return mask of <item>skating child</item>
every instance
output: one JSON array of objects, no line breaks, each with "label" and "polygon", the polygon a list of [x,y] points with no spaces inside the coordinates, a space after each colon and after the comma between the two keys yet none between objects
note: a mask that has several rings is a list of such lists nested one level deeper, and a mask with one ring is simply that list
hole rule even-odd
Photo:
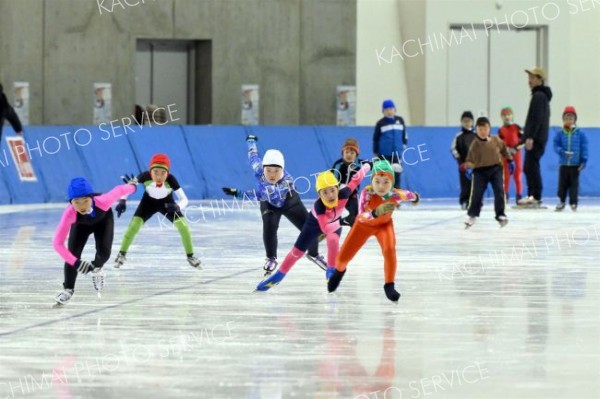
[{"label": "skating child", "polygon": [[[126,255],[129,247],[145,222],[157,213],[164,215],[177,229],[181,238],[187,257],[188,263],[194,267],[200,267],[201,261],[194,254],[189,225],[181,210],[187,206],[188,199],[175,176],[170,173],[170,160],[167,155],[158,153],[151,158],[148,170],[141,173],[134,179],[139,183],[144,185],[145,191],[130,223],[124,235],[119,252],[115,260],[115,268],[119,268],[126,262]],[[126,198],[122,198],[116,208],[118,218],[126,209]],[[173,193],[177,198],[177,203],[173,197]]]},{"label": "skating child", "polygon": [[473,129],[473,114],[469,111],[464,111],[461,117],[461,131],[457,133],[451,144],[451,151],[459,166],[459,179],[460,187],[459,202],[462,209],[467,210],[470,188],[470,183],[465,174],[466,168],[466,159],[469,148],[476,135]]},{"label": "skating child", "polygon": [[[281,216],[285,216],[294,226],[301,230],[306,220],[308,213],[293,185],[294,178],[285,170],[285,163],[283,155],[280,151],[273,149],[267,150],[261,160],[259,156],[256,143],[258,139],[255,135],[249,135],[246,139],[248,146],[248,156],[256,182],[256,190],[244,191],[228,187],[221,188],[225,194],[241,198],[247,197],[252,198],[256,197],[259,201],[263,224],[263,241],[266,254],[266,258],[264,266],[265,276],[270,275],[277,267],[277,252],[278,240],[277,233]],[[327,266],[323,257],[318,254],[318,240],[316,239],[309,243],[308,253],[306,257],[322,269],[325,270]]]},{"label": "skating child", "polygon": [[340,218],[348,200],[370,169],[370,164],[364,164],[358,172],[349,182],[347,186],[341,189],[338,186],[339,182],[331,171],[322,172],[317,176],[316,189],[319,197],[315,202],[313,207],[292,250],[288,253],[280,267],[273,275],[258,284],[256,290],[261,291],[266,291],[281,282],[297,261],[306,251],[309,244],[322,234],[326,237],[328,252],[328,267],[326,273],[326,279],[333,274],[336,256],[339,248],[339,238],[341,233]]},{"label": "skating child", "polygon": [[[101,268],[110,257],[114,233],[114,219],[111,205],[124,195],[132,194],[136,189],[134,181],[116,187],[106,194],[95,194],[90,182],[80,176],[71,180],[68,189],[68,197],[70,204],[64,212],[55,233],[53,241],[53,247],[61,257],[65,260],[63,290],[54,298],[58,304],[67,304],[73,295],[77,273],[85,274],[92,272],[93,287],[99,292],[104,288],[104,274]],[[81,259],[81,255],[90,234],[94,234],[96,253],[94,260],[90,262]],[[65,248],[65,241],[68,235],[68,246]]]},{"label": "skating child", "polygon": [[505,212],[505,200],[503,182],[503,171],[502,167],[504,158],[509,160],[509,169],[510,173],[514,172],[515,165],[505,143],[498,137],[490,137],[490,121],[485,117],[481,117],[477,119],[476,128],[476,138],[471,145],[466,159],[467,171],[467,178],[472,179],[472,183],[471,193],[468,210],[468,218],[465,223],[467,228],[472,226],[475,222],[476,218],[480,215],[484,193],[488,183],[491,183],[495,199],[494,205],[495,209],[495,219],[500,223],[501,227],[505,226],[508,222]]},{"label": "skating child", "polygon": [[394,188],[394,171],[392,165],[386,160],[374,161],[370,185],[362,190],[359,203],[359,215],[344,242],[337,257],[334,271],[328,281],[328,291],[333,292],[337,289],[345,273],[348,264],[371,236],[375,236],[382,250],[384,258],[384,271],[385,279],[384,290],[388,299],[395,302],[399,299],[400,295],[395,289],[395,280],[397,264],[396,253],[396,241],[392,217],[393,212],[401,201],[409,201],[416,205],[420,199],[419,195],[415,192]]},{"label": "skating child", "polygon": [[568,191],[570,207],[575,212],[578,206],[579,174],[584,169],[588,159],[588,140],[586,134],[576,126],[577,116],[576,109],[572,106],[568,106],[564,109],[563,116],[563,127],[562,131],[557,132],[554,138],[554,147],[555,151],[559,156],[559,162],[560,166],[559,173],[558,195],[560,203],[556,206],[556,211],[562,211],[565,207],[567,193]]},{"label": "skating child", "polygon": [[[344,188],[358,172],[362,165],[365,161],[358,159],[359,153],[359,146],[357,140],[352,138],[347,138],[342,147],[342,157],[333,164],[332,169],[336,177],[340,183],[340,188]],[[358,212],[358,191],[361,187],[357,187],[356,191],[353,192],[346,204],[346,210],[350,213],[339,221],[342,226],[352,226]]]},{"label": "skating child", "polygon": [[[522,198],[522,152],[521,150],[524,145],[521,141],[523,133],[521,127],[513,122],[513,113],[511,108],[507,106],[501,109],[501,114],[503,125],[498,131],[498,135],[506,145],[509,153],[511,154],[515,163],[514,171],[512,174],[516,188],[516,203]],[[507,201],[509,197],[510,183],[510,178],[511,174],[509,168],[509,162],[506,158],[503,163],[504,171],[504,189]]]}]

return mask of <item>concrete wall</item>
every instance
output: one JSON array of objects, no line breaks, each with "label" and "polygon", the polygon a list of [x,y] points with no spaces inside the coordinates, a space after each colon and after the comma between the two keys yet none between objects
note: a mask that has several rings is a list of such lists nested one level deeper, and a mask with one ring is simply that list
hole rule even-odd
[{"label": "concrete wall", "polygon": [[393,50],[393,46],[403,42],[404,33],[400,28],[401,6],[397,0],[357,0],[357,55],[356,59],[357,69],[357,106],[356,117],[358,125],[374,125],[376,121],[382,117],[381,107],[382,101],[389,98],[394,100],[398,114],[403,116],[406,123],[412,123],[411,112],[411,104],[407,84],[406,65],[402,62],[387,62]]},{"label": "concrete wall", "polygon": [[[555,95],[551,103],[553,124],[559,124],[563,107],[568,104],[575,105],[580,115],[580,125],[600,126],[600,115],[597,111],[600,100],[600,74],[596,73],[600,68],[600,35],[597,30],[600,25],[600,0],[555,0],[551,1],[521,0],[478,1],[474,0],[358,0],[358,28],[360,37],[357,42],[357,80],[358,104],[370,110],[378,106],[382,98],[387,96],[387,91],[382,86],[381,82],[392,84],[396,90],[402,90],[399,82],[406,82],[408,107],[399,112],[404,115],[409,113],[412,124],[434,126],[447,124],[447,49],[423,46],[421,54],[415,57],[409,57],[419,46],[409,42],[405,52],[401,51],[402,45],[409,40],[420,40],[424,43],[436,35],[448,35],[450,24],[466,23],[483,24],[485,20],[494,19],[501,21],[512,16],[516,25],[523,25],[529,19],[528,26],[548,26],[548,82]],[[358,124],[373,124],[373,114],[360,109],[356,111]],[[380,51],[385,47],[382,61],[374,52],[374,48]],[[361,21],[370,21],[371,28],[367,30]],[[527,76],[523,74],[523,85],[527,87]],[[513,65],[518,69],[525,69],[527,65]],[[393,54],[392,45],[401,53]],[[378,86],[377,95],[370,89]],[[385,2],[385,10],[378,7]]]},{"label": "concrete wall", "polygon": [[240,84],[257,82],[261,87],[261,121],[265,124],[319,124],[335,123],[335,85],[355,83],[356,0],[143,0],[103,0],[92,1],[70,0],[0,0],[0,79],[7,87],[15,80],[29,81],[31,85],[31,124],[91,123],[92,82],[111,82],[113,86],[113,118],[132,114],[134,101],[134,68],[135,42],[137,38],[168,39],[212,40],[213,64],[212,122],[216,124],[235,124],[240,122]]}]

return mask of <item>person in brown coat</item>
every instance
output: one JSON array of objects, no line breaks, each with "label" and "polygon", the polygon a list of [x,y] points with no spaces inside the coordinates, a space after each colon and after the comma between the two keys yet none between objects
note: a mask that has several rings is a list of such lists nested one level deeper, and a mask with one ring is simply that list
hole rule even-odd
[{"label": "person in brown coat", "polygon": [[508,222],[505,212],[505,195],[503,183],[503,158],[509,159],[509,169],[512,174],[515,165],[505,143],[498,136],[490,137],[490,123],[487,117],[479,117],[476,123],[476,132],[477,136],[471,145],[466,159],[467,177],[471,179],[471,192],[468,209],[468,218],[466,222],[466,228],[470,227],[474,224],[476,219],[480,214],[483,197],[488,184],[491,183],[495,199],[494,203],[495,213],[495,219],[499,222],[501,227],[505,226]]}]

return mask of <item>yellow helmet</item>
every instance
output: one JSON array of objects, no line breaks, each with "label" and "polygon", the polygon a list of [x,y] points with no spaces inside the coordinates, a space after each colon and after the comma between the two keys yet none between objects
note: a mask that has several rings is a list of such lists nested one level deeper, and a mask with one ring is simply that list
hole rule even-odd
[{"label": "yellow helmet", "polygon": [[321,190],[325,189],[329,187],[337,187],[339,184],[338,180],[335,176],[331,171],[326,171],[321,173],[317,176],[316,183],[316,189],[318,194],[325,206],[329,208],[333,208],[337,206],[338,202],[337,195],[333,202],[329,202],[324,199],[321,195]]},{"label": "yellow helmet", "polygon": [[323,189],[334,186],[338,186],[339,183],[337,178],[335,176],[331,171],[324,171],[326,172],[319,173],[316,180],[316,191],[318,192]]}]

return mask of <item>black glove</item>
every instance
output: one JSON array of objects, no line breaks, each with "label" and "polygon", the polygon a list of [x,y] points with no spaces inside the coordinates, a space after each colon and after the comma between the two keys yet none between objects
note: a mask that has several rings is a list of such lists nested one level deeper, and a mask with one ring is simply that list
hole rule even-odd
[{"label": "black glove", "polygon": [[168,213],[176,213],[180,212],[180,208],[179,205],[173,202],[174,203],[165,203],[165,207]]},{"label": "black glove", "polygon": [[241,193],[235,188],[223,187],[222,190],[226,195],[229,195],[239,198]]},{"label": "black glove", "polygon": [[122,213],[124,213],[126,210],[126,200],[124,199],[119,199],[117,206],[116,205],[115,209],[117,213],[117,217],[120,217]]},{"label": "black glove", "polygon": [[417,205],[420,201],[420,196],[417,192],[413,192],[413,194],[414,194],[416,198],[412,201],[413,205]]},{"label": "black glove", "polygon": [[247,142],[254,142],[258,141],[258,137],[254,135],[251,134],[247,136],[246,139]]},{"label": "black glove", "polygon": [[137,185],[138,183],[137,177],[135,175],[131,174],[126,174],[120,177],[122,178],[122,179],[125,184],[130,184]]},{"label": "black glove", "polygon": [[81,261],[83,260],[79,259],[75,262],[74,267],[77,268],[77,271],[82,274],[86,274],[93,270],[94,266],[91,262],[85,261]]},{"label": "black glove", "polygon": [[369,164],[372,170],[373,166],[373,161],[369,160],[360,160],[361,166],[365,164]]}]

